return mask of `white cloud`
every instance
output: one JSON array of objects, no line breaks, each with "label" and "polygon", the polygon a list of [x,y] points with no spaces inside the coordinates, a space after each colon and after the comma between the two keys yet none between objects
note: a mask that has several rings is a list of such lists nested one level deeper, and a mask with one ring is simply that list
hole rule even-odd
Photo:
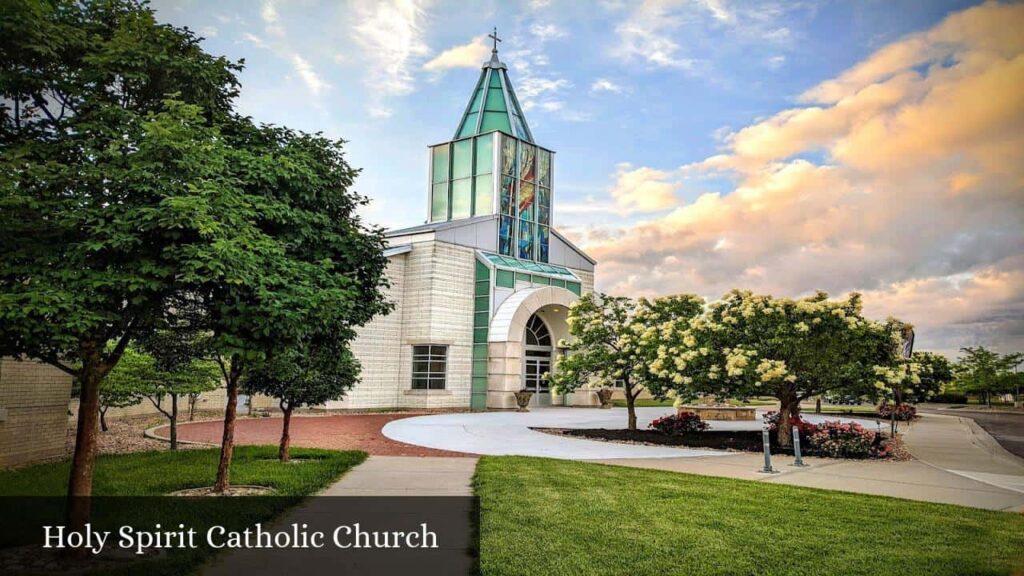
[{"label": "white cloud", "polygon": [[314,70],[307,60],[298,54],[292,54],[292,63],[295,70],[314,96],[320,96],[322,92],[328,88],[329,86]]},{"label": "white cloud", "polygon": [[370,110],[384,110],[388,108],[381,103],[389,97],[408,94],[415,90],[415,79],[413,71],[418,65],[418,61],[430,53],[424,41],[422,29],[426,0],[383,0],[358,3],[354,27],[355,40],[361,48],[367,67],[365,83],[372,98]]},{"label": "white cloud", "polygon": [[597,78],[592,84],[590,90],[593,92],[608,92],[617,94],[623,92],[623,87],[609,79],[605,78]]},{"label": "white cloud", "polygon": [[425,64],[423,68],[429,71],[440,71],[453,68],[479,68],[484,61],[488,59],[492,47],[487,44],[486,36],[479,36],[466,44],[455,46],[445,50]]},{"label": "white cloud", "polygon": [[204,26],[198,30],[199,35],[205,38],[215,38],[218,33],[218,28],[214,26]]},{"label": "white cloud", "polygon": [[561,28],[555,24],[547,23],[535,23],[530,26],[530,33],[541,41],[547,41],[561,39],[567,37],[568,34]]},{"label": "white cloud", "polygon": [[261,19],[264,23],[265,30],[269,35],[282,38],[285,34],[283,29],[279,22],[279,16],[274,0],[265,0],[261,6],[260,15]]},{"label": "white cloud", "polygon": [[[654,198],[670,212],[633,223],[572,231],[600,263],[599,288],[630,295],[694,291],[715,298],[736,285],[778,295],[798,295],[820,288],[838,295],[852,290],[865,291],[867,308],[876,318],[892,314],[919,325],[919,346],[944,351],[978,343],[1024,349],[1024,191],[1024,38],[1017,32],[1024,27],[1024,5],[991,3],[956,13],[928,31],[887,45],[845,72],[814,87],[802,97],[813,105],[790,108],[732,132],[724,139],[724,152],[673,171],[621,166],[609,200],[617,210]],[[713,177],[719,186],[684,205],[670,206],[677,186],[700,187]],[[724,174],[735,183],[726,191],[719,191]]]}]

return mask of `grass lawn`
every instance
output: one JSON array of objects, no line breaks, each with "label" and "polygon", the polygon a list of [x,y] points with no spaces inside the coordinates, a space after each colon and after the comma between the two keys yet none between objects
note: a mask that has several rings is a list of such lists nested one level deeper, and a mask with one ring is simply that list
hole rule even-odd
[{"label": "grass lawn", "polygon": [[1024,515],[781,485],[567,461],[518,457],[483,457],[477,467],[476,490],[481,499],[481,572],[487,576],[526,575],[617,575],[628,576],[682,574],[693,576],[716,574],[815,575],[981,575],[1010,574],[1014,567],[1024,568]]},{"label": "grass lawn", "polygon": [[[673,399],[663,400],[659,400],[651,398],[640,398],[635,400],[635,407],[673,407]],[[612,402],[613,406],[617,407],[626,408],[627,404],[625,399],[613,399]]]},{"label": "grass lawn", "polygon": [[[220,449],[173,451],[159,451],[99,456],[96,461],[93,495],[97,497],[149,497],[145,498],[94,498],[92,522],[100,529],[110,529],[125,524],[150,528],[159,522],[168,527],[184,520],[203,534],[210,525],[219,524],[229,529],[241,529],[270,519],[333,482],[348,470],[366,460],[363,452],[292,448],[291,457],[299,463],[282,463],[276,460],[277,446],[236,446],[231,471],[231,483],[267,486],[274,489],[273,496],[219,498],[213,497],[186,498],[158,497],[179,489],[211,486],[215,479]],[[68,461],[0,471],[0,496],[37,497],[33,498],[0,498],[0,543],[7,545],[37,544],[38,526],[51,523],[62,524],[64,500],[69,469]],[[165,558],[119,569],[111,573],[162,575],[189,573],[211,554],[207,549],[176,551]]]}]

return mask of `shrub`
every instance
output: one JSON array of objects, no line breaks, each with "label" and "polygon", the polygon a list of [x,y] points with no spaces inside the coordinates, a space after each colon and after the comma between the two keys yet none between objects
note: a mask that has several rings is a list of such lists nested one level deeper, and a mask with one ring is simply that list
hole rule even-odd
[{"label": "shrub", "polygon": [[887,455],[887,448],[879,442],[876,448],[876,433],[868,430],[856,423],[845,423],[837,421],[830,421],[817,426],[815,432],[809,436],[809,443],[813,452],[818,455],[836,458],[858,458],[881,457]]},{"label": "shrub", "polygon": [[682,412],[675,415],[671,415],[655,419],[650,423],[649,428],[670,436],[702,431],[707,429],[710,426],[699,417],[696,413],[688,412]]},{"label": "shrub", "polygon": [[927,401],[937,403],[962,404],[968,404],[968,398],[966,394],[958,393],[950,393],[943,393],[934,395]]},{"label": "shrub", "polygon": [[[916,408],[910,404],[902,403],[895,407],[895,419],[899,421],[911,421],[916,415]],[[887,419],[893,417],[893,404],[887,403],[883,403],[878,406],[878,413],[882,418]]]}]

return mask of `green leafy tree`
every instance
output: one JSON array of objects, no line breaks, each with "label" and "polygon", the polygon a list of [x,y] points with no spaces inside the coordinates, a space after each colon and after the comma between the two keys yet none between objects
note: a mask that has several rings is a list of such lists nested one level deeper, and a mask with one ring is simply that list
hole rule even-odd
[{"label": "green leafy tree", "polygon": [[627,406],[628,428],[635,431],[637,424],[635,401],[645,387],[656,393],[664,389],[666,384],[661,376],[651,371],[651,363],[656,359],[658,331],[664,325],[687,320],[699,314],[703,307],[703,299],[694,295],[669,296],[650,300],[643,298],[637,300],[589,292],[571,306],[568,313],[568,324],[572,341],[567,344],[568,356],[558,361],[551,379],[552,385],[561,392],[569,392],[587,384],[609,386],[622,383]]},{"label": "green leafy tree", "polygon": [[[83,530],[88,513],[93,473],[101,382],[118,363],[133,336],[148,330],[167,296],[183,287],[182,261],[188,230],[201,229],[205,242],[218,242],[209,224],[195,222],[210,213],[197,209],[199,203],[215,204],[219,189],[233,185],[224,163],[223,144],[210,129],[227,118],[238,87],[235,75],[241,66],[203,52],[199,38],[186,29],[157,24],[151,10],[135,0],[77,1],[9,0],[0,13],[0,251],[3,255],[0,273],[0,354],[41,359],[75,376],[81,387],[76,443],[70,470],[68,520],[70,530]],[[219,204],[222,219],[230,216],[229,205]]]},{"label": "green leafy tree", "polygon": [[[381,289],[386,285],[383,232],[364,224],[356,212],[368,199],[350,190],[357,171],[348,165],[343,155],[343,142],[275,127],[238,122],[223,133],[233,147],[232,169],[240,190],[230,207],[238,224],[232,223],[231,241],[192,245],[183,274],[197,280],[196,300],[205,311],[213,349],[226,381],[227,402],[221,452],[215,489],[222,492],[229,484],[239,385],[249,369],[257,368],[272,354],[298,346],[308,334],[345,334],[391,308]],[[214,228],[222,225],[219,206],[198,207]],[[193,232],[203,234],[201,226]]]},{"label": "green leafy tree", "polygon": [[919,366],[918,371],[919,383],[911,386],[905,398],[906,402],[917,403],[926,402],[954,380],[953,365],[944,355],[926,351],[920,351],[912,353],[911,362]]},{"label": "green leafy tree", "polygon": [[1015,390],[1015,383],[1013,373],[1015,367],[1021,362],[1024,355],[1020,354],[1002,354],[988,349],[983,346],[961,348],[962,355],[955,366],[955,372],[958,388],[965,392],[978,394],[984,397],[986,404],[991,405],[991,394],[996,393],[1008,393]]},{"label": "green leafy tree", "polygon": [[360,366],[348,347],[347,340],[336,334],[308,336],[297,347],[270,356],[267,361],[250,371],[243,386],[249,394],[263,394],[277,399],[283,415],[282,432],[279,444],[279,459],[284,462],[289,460],[291,415],[296,407],[320,405],[328,401],[341,399],[358,380]]},{"label": "green leafy tree", "polygon": [[101,430],[105,432],[109,429],[105,417],[109,408],[127,408],[137,404],[143,400],[139,381],[130,374],[139,372],[147,361],[146,357],[129,347],[125,350],[116,368],[101,382],[99,394],[100,398],[99,416]]},{"label": "green leafy tree", "polygon": [[[680,397],[711,395],[725,398],[771,395],[780,401],[780,423],[799,415],[799,402],[816,395],[843,389],[862,390],[878,381],[875,366],[896,366],[895,337],[893,326],[865,319],[862,315],[860,294],[853,294],[845,300],[830,300],[823,291],[803,299],[782,299],[735,290],[710,305],[700,317],[676,321],[656,331],[658,356],[650,369]],[[781,425],[776,429],[780,445],[789,446],[793,440],[789,425]]]}]

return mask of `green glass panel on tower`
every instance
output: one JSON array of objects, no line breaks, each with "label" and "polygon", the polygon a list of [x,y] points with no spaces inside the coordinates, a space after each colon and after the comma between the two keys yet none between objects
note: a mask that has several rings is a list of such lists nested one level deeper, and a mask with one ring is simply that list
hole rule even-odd
[{"label": "green glass panel on tower", "polygon": [[529,142],[534,141],[509,79],[506,65],[498,60],[495,50],[490,60],[483,64],[482,71],[466,109],[455,133],[455,140],[496,130]]}]

